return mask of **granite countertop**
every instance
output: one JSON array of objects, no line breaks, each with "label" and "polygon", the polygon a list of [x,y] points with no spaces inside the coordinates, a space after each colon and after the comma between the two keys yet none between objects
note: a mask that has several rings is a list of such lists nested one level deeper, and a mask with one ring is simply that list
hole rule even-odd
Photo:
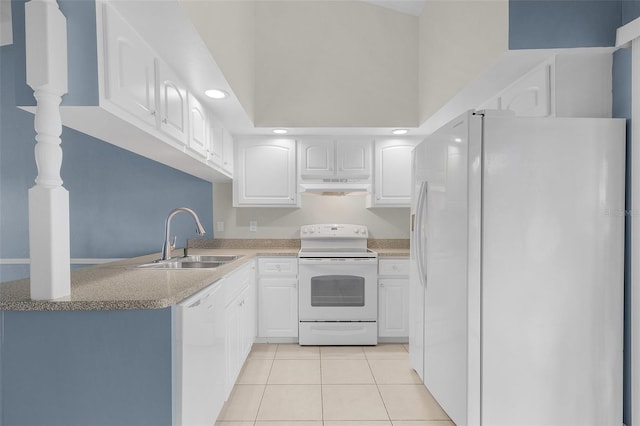
[{"label": "granite countertop", "polygon": [[160,254],[153,254],[71,271],[71,295],[63,298],[45,301],[35,301],[30,298],[28,279],[0,284],[0,310],[25,311],[105,310],[161,309],[173,305],[215,282],[230,272],[257,256],[297,256],[298,250],[290,248],[261,248],[257,249],[190,249],[188,254],[211,254],[242,255],[242,257],[216,269],[159,270],[147,270],[135,269],[136,265],[147,263],[159,258]]},{"label": "granite countertop", "polygon": [[[159,258],[160,254],[153,254],[95,266],[78,269],[71,271],[71,295],[60,299],[41,301],[30,300],[29,279],[21,280],[0,284],[0,310],[27,311],[104,310],[128,310],[165,308],[177,303],[220,279],[240,266],[258,256],[297,256],[299,249],[299,240],[189,240],[189,254],[206,254],[243,255],[238,259],[216,269],[185,269],[181,270],[147,269],[135,269],[136,265],[149,263]],[[373,240],[370,248],[378,253],[379,257],[409,257],[408,240]],[[177,249],[175,255],[182,254]]]},{"label": "granite countertop", "polygon": [[379,257],[410,257],[410,251],[407,247],[406,249],[402,248],[376,248],[371,250],[377,251]]}]

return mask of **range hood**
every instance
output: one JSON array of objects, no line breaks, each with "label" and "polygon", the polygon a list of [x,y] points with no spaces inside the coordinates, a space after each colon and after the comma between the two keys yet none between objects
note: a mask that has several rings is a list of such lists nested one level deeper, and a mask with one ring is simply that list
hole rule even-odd
[{"label": "range hood", "polygon": [[367,183],[348,181],[349,180],[331,179],[327,179],[320,182],[307,182],[299,184],[300,192],[317,194],[322,195],[337,195],[360,194],[364,195],[370,192],[371,188],[371,185]]}]

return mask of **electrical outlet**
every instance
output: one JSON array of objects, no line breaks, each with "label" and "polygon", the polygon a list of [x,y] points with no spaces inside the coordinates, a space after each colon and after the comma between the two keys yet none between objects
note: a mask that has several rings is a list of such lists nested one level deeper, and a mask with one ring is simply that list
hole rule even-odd
[{"label": "electrical outlet", "polygon": [[252,232],[257,232],[257,221],[250,221],[249,224],[249,231]]},{"label": "electrical outlet", "polygon": [[219,232],[224,232],[224,223],[223,221],[219,221],[217,222],[216,223],[216,231]]}]

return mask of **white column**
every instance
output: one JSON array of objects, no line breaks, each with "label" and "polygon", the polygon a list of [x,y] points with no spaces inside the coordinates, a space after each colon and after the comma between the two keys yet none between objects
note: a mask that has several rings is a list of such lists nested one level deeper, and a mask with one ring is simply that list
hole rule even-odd
[{"label": "white column", "polygon": [[62,126],[60,112],[61,96],[67,92],[67,54],[66,19],[59,9],[55,0],[32,0],[25,4],[26,52],[27,83],[33,88],[37,104],[35,119],[36,140],[35,153],[38,175],[35,181],[36,185],[29,190],[29,225],[31,298],[37,300],[55,299],[70,295],[70,267],[69,212],[68,192],[62,185],[60,174],[62,159],[61,138]]},{"label": "white column", "polygon": [[630,273],[631,299],[630,303],[631,309],[631,399],[631,418],[632,423],[626,426],[640,425],[640,18],[639,18],[618,29],[616,43],[617,47],[627,47],[631,44],[632,54],[632,122],[631,139],[631,202],[630,211],[631,233]]}]

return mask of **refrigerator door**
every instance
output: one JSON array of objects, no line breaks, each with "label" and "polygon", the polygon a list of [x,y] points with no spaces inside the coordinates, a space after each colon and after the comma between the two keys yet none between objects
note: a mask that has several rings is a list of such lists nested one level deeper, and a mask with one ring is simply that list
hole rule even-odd
[{"label": "refrigerator door", "polygon": [[[425,333],[425,364],[424,371],[425,385],[456,425],[479,424],[480,385],[479,370],[480,363],[479,354],[479,270],[469,269],[479,267],[479,261],[469,263],[470,254],[479,254],[479,235],[470,235],[470,229],[479,233],[479,225],[472,229],[469,222],[470,217],[479,217],[480,209],[479,179],[481,119],[469,112],[432,135],[422,144],[420,153],[428,163],[425,179],[427,183],[425,233],[422,237],[426,262]],[[470,252],[470,240],[476,244]],[[471,190],[479,192],[469,198]],[[469,277],[476,277],[470,282]]]},{"label": "refrigerator door", "polygon": [[484,125],[482,318],[482,425],[622,425],[622,383],[624,172],[624,121],[607,119],[486,118]]},{"label": "refrigerator door", "polygon": [[411,366],[424,382],[424,364],[425,360],[424,345],[424,328],[426,268],[425,238],[426,228],[426,201],[428,162],[426,152],[428,144],[424,143],[417,146],[413,151],[412,164],[412,180],[411,227],[410,237],[411,241],[410,264],[410,304],[409,351]]}]

